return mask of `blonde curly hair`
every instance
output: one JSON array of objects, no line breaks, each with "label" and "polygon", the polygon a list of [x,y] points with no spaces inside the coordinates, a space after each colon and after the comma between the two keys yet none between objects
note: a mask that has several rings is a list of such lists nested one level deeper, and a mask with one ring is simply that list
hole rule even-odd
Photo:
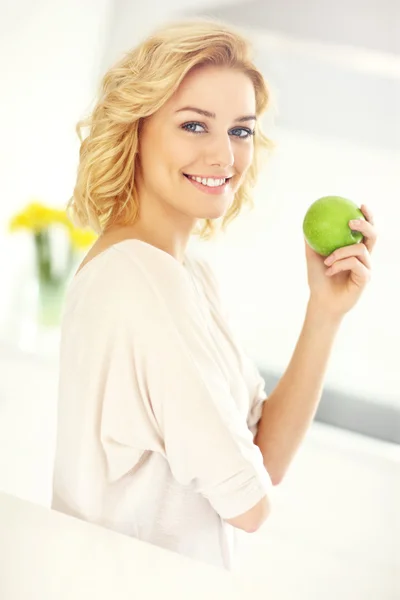
[{"label": "blonde curly hair", "polygon": [[[238,31],[217,22],[203,19],[168,24],[157,30],[140,45],[124,55],[102,78],[98,101],[90,115],[78,122],[76,129],[80,142],[79,163],[75,188],[67,208],[68,214],[73,222],[80,227],[90,227],[99,234],[112,224],[133,224],[138,216],[138,199],[135,178],[137,166],[139,136],[142,122],[162,107],[177,89],[184,78],[193,68],[204,65],[226,66],[240,69],[250,77],[255,88],[257,116],[263,114],[269,105],[270,93],[262,75],[252,62],[252,48],[248,41]],[[257,121],[254,142],[254,160],[221,223],[222,231],[238,215],[245,204],[253,207],[251,192],[256,182],[262,150],[270,150],[274,144],[261,130]],[[215,234],[216,226],[212,219],[202,219],[192,233],[209,240]],[[89,128],[87,137],[82,139],[83,128]]]}]

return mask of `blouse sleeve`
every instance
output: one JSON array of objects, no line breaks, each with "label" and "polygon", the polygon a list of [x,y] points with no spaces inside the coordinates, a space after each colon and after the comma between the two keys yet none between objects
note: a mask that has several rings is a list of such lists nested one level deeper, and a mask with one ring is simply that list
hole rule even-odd
[{"label": "blouse sleeve", "polygon": [[168,268],[159,273],[156,281],[138,264],[142,276],[137,278],[134,295],[130,304],[130,311],[134,316],[132,333],[135,337],[136,368],[140,388],[145,391],[145,399],[149,405],[163,441],[165,454],[175,479],[183,485],[191,485],[208,500],[219,515],[226,520],[248,511],[268,493],[272,485],[259,449],[253,442],[253,435],[231,396],[228,384],[221,371],[215,354],[216,350],[211,344],[206,322],[184,271],[168,263]]},{"label": "blouse sleeve", "polygon": [[265,381],[254,362],[248,357],[249,364],[249,368],[251,379],[251,387],[252,391],[250,407],[247,423],[254,439],[258,430],[258,425],[262,415],[263,404],[268,398],[265,388]]}]

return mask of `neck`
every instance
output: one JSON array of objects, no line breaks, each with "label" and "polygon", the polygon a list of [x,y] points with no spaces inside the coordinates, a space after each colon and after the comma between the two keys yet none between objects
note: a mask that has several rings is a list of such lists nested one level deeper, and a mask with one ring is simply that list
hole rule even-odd
[{"label": "neck", "polygon": [[168,253],[183,265],[186,251],[194,224],[189,230],[189,226],[177,228],[177,221],[171,223],[166,219],[144,218],[144,214],[140,216],[134,224],[121,225],[115,224],[106,229],[101,237],[107,238],[108,242],[114,243],[128,238],[138,239],[154,246]]},{"label": "neck", "polygon": [[134,224],[125,226],[125,232],[121,232],[146,242],[168,253],[182,264],[184,261],[184,257],[191,234],[198,220],[184,213],[150,192],[143,183],[139,173],[138,176],[137,189],[139,200],[139,214]]}]

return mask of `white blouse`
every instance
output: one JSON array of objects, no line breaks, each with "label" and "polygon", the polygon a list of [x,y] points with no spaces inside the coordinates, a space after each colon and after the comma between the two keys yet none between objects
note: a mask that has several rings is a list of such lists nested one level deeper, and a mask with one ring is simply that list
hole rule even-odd
[{"label": "white blouse", "polygon": [[61,338],[57,445],[54,471],[52,508],[202,561],[228,569],[232,568],[235,529],[223,520],[243,514],[271,491],[272,485],[260,451],[253,441],[265,397],[264,382],[255,366],[242,350],[229,325],[221,304],[215,277],[206,261],[187,254],[183,265],[169,254],[141,240],[128,239],[111,246],[86,264],[72,280],[66,297]]}]

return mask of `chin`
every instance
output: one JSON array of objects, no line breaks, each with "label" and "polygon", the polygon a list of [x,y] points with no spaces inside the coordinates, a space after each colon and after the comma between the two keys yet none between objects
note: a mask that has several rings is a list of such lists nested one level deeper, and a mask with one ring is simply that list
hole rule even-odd
[{"label": "chin", "polygon": [[216,197],[207,201],[208,206],[202,206],[200,211],[198,206],[196,211],[195,209],[196,218],[203,219],[217,219],[222,217],[226,214],[233,202],[233,198],[224,198],[224,199]]},{"label": "chin", "polygon": [[195,217],[197,219],[207,219],[214,220],[219,219],[224,217],[227,212],[227,208],[223,209],[225,210],[214,210],[200,211],[202,212],[197,211]]}]

